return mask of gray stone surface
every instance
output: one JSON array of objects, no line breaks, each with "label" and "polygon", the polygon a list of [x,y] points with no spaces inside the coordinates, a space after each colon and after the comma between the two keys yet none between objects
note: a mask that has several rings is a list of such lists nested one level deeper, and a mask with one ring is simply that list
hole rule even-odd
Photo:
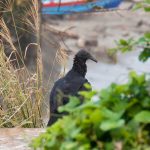
[{"label": "gray stone surface", "polygon": [[29,146],[30,143],[33,138],[38,136],[40,133],[44,132],[44,129],[37,128],[31,129],[15,128],[9,129],[11,128],[7,129],[9,128],[2,129],[1,127],[0,132],[0,150],[31,150],[31,148]]}]

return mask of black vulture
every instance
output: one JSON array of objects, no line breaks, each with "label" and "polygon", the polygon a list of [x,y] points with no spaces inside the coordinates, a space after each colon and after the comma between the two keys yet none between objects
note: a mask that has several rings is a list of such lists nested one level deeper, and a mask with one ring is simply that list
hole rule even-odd
[{"label": "black vulture", "polygon": [[59,101],[61,104],[59,105],[63,105],[67,104],[68,100],[68,96],[67,98],[66,95],[70,95],[74,96],[78,94],[79,91],[83,91],[86,90],[84,86],[85,83],[89,83],[90,84],[86,78],[85,77],[87,70],[86,61],[89,59],[95,61],[93,62],[97,62],[97,61],[91,54],[84,50],[81,50],[75,55],[72,69],[62,78],[56,81],[51,91],[50,98],[50,118],[47,125],[48,126],[52,125],[55,121],[63,115],[57,111],[59,104],[58,105]]}]

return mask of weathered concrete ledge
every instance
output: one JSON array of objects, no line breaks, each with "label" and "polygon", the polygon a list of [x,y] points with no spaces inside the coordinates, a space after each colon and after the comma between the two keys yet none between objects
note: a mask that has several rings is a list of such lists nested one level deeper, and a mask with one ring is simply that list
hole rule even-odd
[{"label": "weathered concrete ledge", "polygon": [[29,129],[25,128],[1,128],[0,131],[0,150],[31,150],[31,147],[30,149],[29,144],[33,138],[38,136],[41,133],[45,131],[45,129],[39,128],[27,128]]}]

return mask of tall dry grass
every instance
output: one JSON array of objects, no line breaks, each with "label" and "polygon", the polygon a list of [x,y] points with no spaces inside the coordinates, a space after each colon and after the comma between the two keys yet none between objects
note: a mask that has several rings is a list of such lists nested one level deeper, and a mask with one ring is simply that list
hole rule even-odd
[{"label": "tall dry grass", "polygon": [[0,127],[41,127],[43,126],[42,113],[42,103],[44,99],[42,89],[37,84],[38,80],[38,76],[35,72],[35,74],[29,74],[25,68],[14,69],[9,60],[5,55],[3,49],[4,48],[1,48],[0,55],[0,94],[2,101],[2,105],[0,113]]},{"label": "tall dry grass", "polygon": [[[37,0],[31,0],[29,6],[23,11],[27,11],[26,16],[20,19],[22,21],[30,27],[32,32],[36,37],[37,41],[36,43],[30,43],[26,48],[24,56],[20,45],[19,38],[16,23],[16,19],[14,15],[13,9],[14,1],[9,0],[1,1],[1,7],[3,7],[3,13],[10,13],[18,43],[18,48],[14,45],[12,37],[8,28],[3,18],[4,17],[0,17],[0,35],[1,39],[0,44],[0,106],[0,127],[42,127],[43,125],[42,113],[44,100],[44,97],[42,85],[42,61],[39,35],[40,31],[40,17],[38,11],[39,5]],[[24,62],[25,55],[27,53],[29,45],[35,45],[37,48],[37,72],[33,73],[29,72]],[[5,50],[3,41],[7,42],[11,48],[12,51],[9,57],[6,57],[4,52]],[[17,69],[12,65],[12,61],[15,61],[18,65]],[[16,55],[15,60],[9,60],[14,53]],[[22,61],[23,65],[19,67],[18,57]]]},{"label": "tall dry grass", "polygon": [[[43,121],[45,117],[42,116],[44,110],[48,108],[45,105],[45,98],[48,93],[45,93],[46,89],[43,89],[42,84],[43,65],[42,64],[42,56],[40,44],[40,28],[41,18],[39,13],[39,9],[40,5],[38,0],[29,0],[28,8],[26,7],[22,10],[26,12],[23,18],[19,18],[19,21],[27,26],[29,30],[16,26],[16,20],[14,11],[13,7],[15,2],[19,5],[26,2],[25,0],[2,0],[0,3],[0,15],[8,12],[11,17],[12,21],[12,25],[17,39],[17,47],[14,43],[10,30],[2,16],[0,16],[0,127],[28,127],[32,128],[37,127],[43,127],[44,125]],[[24,62],[27,53],[30,53],[29,48],[32,45],[36,46],[37,57],[36,64],[36,72],[32,73],[28,70]],[[22,53],[18,31],[18,28],[25,31],[30,34],[33,34],[36,38],[36,43],[29,43],[26,48],[24,53]],[[61,45],[56,44],[57,49],[55,58],[54,62],[57,61],[65,66],[66,62],[67,55],[64,48],[61,47]],[[11,50],[10,56],[5,56],[5,42]],[[17,63],[17,68],[14,67],[13,62]],[[16,56],[11,60],[11,55]],[[51,79],[48,79],[48,86],[49,83]],[[19,64],[21,60],[21,65]],[[50,69],[53,70],[53,68]]]}]

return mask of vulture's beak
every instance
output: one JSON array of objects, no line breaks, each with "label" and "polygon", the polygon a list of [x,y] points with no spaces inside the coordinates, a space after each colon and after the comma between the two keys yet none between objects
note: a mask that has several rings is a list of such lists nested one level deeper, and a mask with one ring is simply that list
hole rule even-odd
[{"label": "vulture's beak", "polygon": [[89,59],[97,63],[98,62],[91,54]]}]

